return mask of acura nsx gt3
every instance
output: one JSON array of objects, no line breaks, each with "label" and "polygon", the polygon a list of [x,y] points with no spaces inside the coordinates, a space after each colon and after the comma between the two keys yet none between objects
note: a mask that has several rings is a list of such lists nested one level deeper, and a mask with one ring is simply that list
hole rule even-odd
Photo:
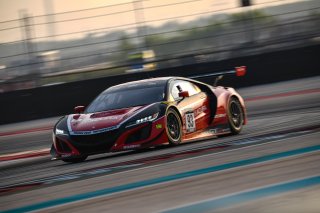
[{"label": "acura nsx gt3", "polygon": [[[110,87],[104,91],[86,107],[82,106],[75,107],[75,114],[66,115],[57,122],[53,130],[53,143],[51,149],[52,159],[60,159],[66,162],[79,162],[85,160],[88,155],[110,152],[139,149],[158,146],[165,144],[177,145],[184,142],[208,138],[220,135],[231,134],[239,134],[246,122],[246,112],[243,98],[232,88],[213,86],[189,78],[175,77],[161,77],[125,83]],[[238,67],[236,70],[222,73],[223,74],[233,73],[239,75],[243,75],[246,67]]]}]

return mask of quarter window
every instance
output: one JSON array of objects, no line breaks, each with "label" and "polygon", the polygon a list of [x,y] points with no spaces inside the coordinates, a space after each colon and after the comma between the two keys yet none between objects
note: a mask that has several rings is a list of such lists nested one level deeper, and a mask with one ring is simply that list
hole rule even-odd
[{"label": "quarter window", "polygon": [[201,92],[201,89],[200,91],[199,87],[192,83],[187,81],[178,81],[174,83],[173,86],[171,90],[171,94],[174,99],[179,99],[179,92],[180,92],[178,88],[180,87],[182,91],[188,91],[189,95],[192,96]]}]

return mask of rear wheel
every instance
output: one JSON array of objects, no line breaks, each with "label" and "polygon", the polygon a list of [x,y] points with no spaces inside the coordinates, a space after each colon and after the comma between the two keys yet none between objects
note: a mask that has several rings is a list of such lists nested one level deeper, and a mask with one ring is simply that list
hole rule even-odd
[{"label": "rear wheel", "polygon": [[242,107],[238,99],[234,98],[231,98],[228,104],[228,116],[230,129],[232,134],[238,134],[241,132],[243,125],[244,119],[244,115]]},{"label": "rear wheel", "polygon": [[169,144],[173,145],[177,145],[181,142],[182,134],[182,126],[180,118],[178,114],[174,109],[171,108],[167,110],[166,117],[166,122],[167,120],[166,130],[169,141]]},{"label": "rear wheel", "polygon": [[85,161],[88,156],[87,155],[83,155],[83,156],[72,158],[61,159],[65,162],[72,163],[79,163]]}]

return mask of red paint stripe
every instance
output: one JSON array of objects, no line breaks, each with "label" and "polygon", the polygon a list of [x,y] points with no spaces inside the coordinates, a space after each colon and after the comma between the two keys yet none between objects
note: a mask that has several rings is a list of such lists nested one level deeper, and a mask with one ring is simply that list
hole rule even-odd
[{"label": "red paint stripe", "polygon": [[42,127],[30,129],[26,129],[14,131],[6,132],[0,132],[0,136],[7,136],[19,134],[31,133],[34,132],[43,131],[52,130],[53,128],[53,126],[44,126],[46,127]]},{"label": "red paint stripe", "polygon": [[299,95],[314,93],[316,93],[320,92],[320,88],[316,88],[318,89],[310,89],[297,91],[291,92],[282,93],[278,94],[263,96],[261,96],[250,98],[245,99],[245,101],[250,102],[248,101],[253,101],[269,99],[276,98],[292,96]]},{"label": "red paint stripe", "polygon": [[32,151],[29,153],[22,153],[24,154],[17,153],[6,155],[0,156],[0,161],[7,161],[21,159],[35,157],[44,156],[49,155],[49,150],[42,150],[40,151]]}]

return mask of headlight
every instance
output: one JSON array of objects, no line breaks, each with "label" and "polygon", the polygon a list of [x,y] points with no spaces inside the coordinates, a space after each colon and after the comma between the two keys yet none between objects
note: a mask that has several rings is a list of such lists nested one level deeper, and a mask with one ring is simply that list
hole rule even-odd
[{"label": "headlight", "polygon": [[136,120],[136,122],[134,123],[139,124],[146,122],[155,120],[158,116],[159,113],[155,113],[155,114],[145,117],[141,119]]},{"label": "headlight", "polygon": [[158,118],[159,113],[158,112],[156,113],[152,114],[154,115],[147,116],[143,118],[139,119],[134,122],[132,122],[125,127],[128,127],[140,124],[147,122],[155,121],[154,120]]},{"label": "headlight", "polygon": [[63,130],[56,128],[55,133],[57,135],[67,135],[67,132]]}]

